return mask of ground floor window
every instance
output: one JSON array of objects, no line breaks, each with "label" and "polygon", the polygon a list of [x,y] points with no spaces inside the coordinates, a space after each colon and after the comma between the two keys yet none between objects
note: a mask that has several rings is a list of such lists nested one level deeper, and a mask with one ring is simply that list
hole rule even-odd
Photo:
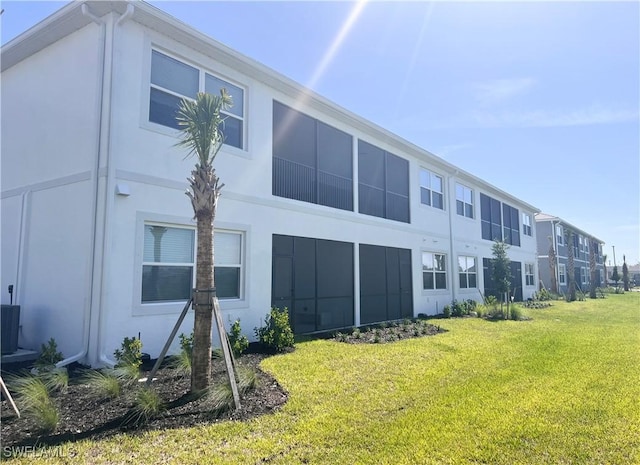
[{"label": "ground floor window", "polygon": [[473,288],[477,288],[477,263],[475,257],[465,256],[459,256],[458,259],[459,285],[460,289]]},{"label": "ground floor window", "polygon": [[427,290],[446,289],[447,287],[446,260],[446,255],[444,254],[431,252],[422,252],[423,278],[423,289]]},{"label": "ground floor window", "polygon": [[526,263],[525,266],[525,284],[528,286],[533,286],[535,285],[534,264],[530,263]]},{"label": "ground floor window", "polygon": [[560,264],[558,268],[558,276],[559,284],[562,285],[566,285],[566,265],[564,264]]},{"label": "ground floor window", "polygon": [[[189,300],[194,283],[196,231],[193,227],[155,223],[144,223],[144,232],[141,303],[152,303],[184,301]],[[215,261],[214,276],[218,299],[237,299],[242,298],[244,253],[243,249],[244,233],[238,231],[216,230],[214,234],[214,253]]]}]

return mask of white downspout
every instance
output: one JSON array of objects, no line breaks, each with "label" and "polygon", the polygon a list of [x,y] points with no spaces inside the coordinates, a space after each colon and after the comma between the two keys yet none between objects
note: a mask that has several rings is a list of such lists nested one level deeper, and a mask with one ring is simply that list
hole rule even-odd
[{"label": "white downspout", "polygon": [[88,280],[88,287],[87,298],[85,302],[83,321],[83,336],[82,349],[76,354],[64,359],[55,365],[61,367],[82,359],[88,354],[92,319],[93,295],[93,289],[95,278],[95,251],[97,231],[97,209],[99,186],[100,150],[102,140],[102,125],[104,82],[104,68],[106,52],[106,22],[89,12],[88,8],[86,4],[81,4],[81,10],[82,14],[89,18],[101,28],[101,52],[99,73],[98,98],[98,129],[96,141],[96,151],[95,170],[93,174],[93,183],[94,201],[92,205],[92,234],[90,246],[90,255],[89,262],[90,276]]},{"label": "white downspout", "polygon": [[[449,199],[448,204],[449,240],[451,273],[449,273],[450,277],[452,300],[457,300],[456,285],[455,287],[456,280],[454,276],[455,270],[456,270],[454,256],[454,245],[453,212],[453,199],[455,199],[455,187],[452,194],[452,181],[453,175],[449,175],[447,178]],[[458,170],[455,170],[454,175],[458,174]]]},{"label": "white downspout", "polygon": [[107,251],[110,241],[110,230],[109,221],[113,207],[115,191],[115,167],[111,161],[111,152],[110,148],[111,136],[112,113],[111,109],[113,85],[113,68],[116,27],[121,25],[134,14],[134,5],[129,3],[125,12],[117,21],[112,22],[110,46],[107,65],[105,72],[107,79],[104,96],[105,100],[105,116],[106,122],[105,135],[106,183],[105,192],[105,201],[103,225],[104,224],[101,248],[102,265],[100,275],[101,279],[100,283],[99,308],[97,330],[97,349],[99,354],[98,359],[99,363],[112,366],[116,363],[104,353],[103,341],[104,313],[103,309],[107,308],[105,295],[106,281],[105,272],[109,258]]}]

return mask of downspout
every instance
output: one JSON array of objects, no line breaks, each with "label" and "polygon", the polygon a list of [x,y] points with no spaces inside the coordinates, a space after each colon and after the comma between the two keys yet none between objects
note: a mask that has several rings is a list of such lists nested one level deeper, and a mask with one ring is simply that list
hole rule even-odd
[{"label": "downspout", "polygon": [[[457,300],[457,297],[454,274],[455,270],[454,249],[454,241],[453,218],[453,208],[452,201],[455,197],[455,188],[452,196],[452,181],[453,175],[447,176],[449,198],[448,205],[449,239],[450,257],[451,273],[449,273],[452,293],[452,300]],[[459,171],[455,169],[454,175],[458,175]]]},{"label": "downspout", "polygon": [[76,354],[61,361],[56,364],[57,367],[61,367],[82,359],[88,354],[89,349],[90,333],[92,318],[93,289],[95,280],[95,251],[97,231],[97,208],[99,188],[100,150],[102,140],[104,79],[104,72],[106,52],[106,22],[89,12],[88,8],[86,4],[81,4],[81,10],[82,14],[101,27],[101,56],[99,60],[98,107],[98,128],[96,140],[96,155],[92,189],[94,194],[94,201],[92,207],[92,235],[90,245],[89,263],[90,275],[88,282],[87,298],[85,304],[83,319],[83,334],[82,349]]},{"label": "downspout", "polygon": [[108,56],[108,66],[105,72],[107,79],[104,96],[106,125],[105,132],[105,156],[106,162],[105,201],[103,225],[104,225],[101,248],[102,263],[99,300],[99,309],[97,329],[97,349],[99,354],[98,359],[99,363],[110,366],[116,365],[103,351],[104,310],[107,306],[105,293],[106,283],[105,272],[109,258],[107,251],[110,240],[110,232],[109,220],[113,208],[115,188],[114,184],[115,174],[115,167],[111,161],[111,152],[110,148],[111,136],[112,113],[111,109],[113,85],[113,69],[116,27],[121,25],[134,14],[134,5],[129,3],[126,10],[117,21],[112,22],[111,31],[110,52]]}]

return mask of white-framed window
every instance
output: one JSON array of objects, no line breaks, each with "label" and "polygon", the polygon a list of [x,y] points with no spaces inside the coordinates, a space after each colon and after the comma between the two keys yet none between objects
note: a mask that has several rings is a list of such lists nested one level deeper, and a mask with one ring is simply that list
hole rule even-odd
[{"label": "white-framed window", "polygon": [[566,265],[564,264],[559,264],[558,269],[558,280],[560,285],[566,285]]},{"label": "white-framed window", "polygon": [[243,233],[234,231],[216,230],[214,234],[214,255],[215,259],[214,276],[216,290],[216,294],[219,299],[242,299],[243,279],[242,269],[244,260],[243,257]]},{"label": "white-framed window", "polygon": [[534,286],[535,284],[535,278],[534,271],[535,273],[535,268],[533,263],[525,263],[525,284],[528,286]]},{"label": "white-framed window", "polygon": [[458,256],[458,262],[459,284],[460,289],[477,288],[477,261],[475,257],[467,256]]},{"label": "white-framed window", "polygon": [[[183,302],[189,299],[192,289],[195,284],[195,249],[196,233],[195,228],[187,226],[149,222],[144,222],[144,229],[141,292],[140,303],[144,305],[171,302]],[[221,300],[243,299],[244,237],[244,231],[214,230],[214,254],[215,260],[214,275],[217,297]]]},{"label": "white-framed window", "polygon": [[578,239],[579,243],[579,251],[582,252],[584,251],[584,239],[582,235],[579,235]]},{"label": "white-framed window", "polygon": [[142,271],[142,281],[141,304],[150,303],[184,301],[190,299],[194,276],[195,229],[190,228],[168,226],[160,224],[145,223]]},{"label": "white-framed window", "polygon": [[456,211],[458,215],[464,216],[468,218],[474,218],[473,190],[472,189],[461,184],[456,184]]},{"label": "white-framed window", "polygon": [[587,268],[585,267],[580,267],[580,273],[581,283],[585,286],[588,282]]},{"label": "white-framed window", "polygon": [[433,173],[425,169],[420,169],[420,181],[421,203],[439,209],[444,209],[444,182],[443,177]]},{"label": "white-framed window", "polygon": [[423,278],[423,290],[432,290],[447,289],[446,259],[446,255],[444,254],[431,252],[422,252]]},{"label": "white-framed window", "polygon": [[584,249],[585,253],[589,254],[589,241],[587,237],[585,237],[584,240]]},{"label": "white-framed window", "polygon": [[564,245],[564,234],[562,225],[556,225],[556,229],[557,243],[559,245]]},{"label": "white-framed window", "polygon": [[531,215],[528,214],[523,212],[522,214],[523,230],[523,234],[528,236],[532,236],[532,234]]},{"label": "white-framed window", "polygon": [[223,112],[224,120],[222,127],[225,138],[224,144],[242,149],[244,148],[245,121],[245,112],[244,89],[221,78],[170,56],[157,50],[151,50],[151,59],[150,87],[149,102],[149,113],[148,118],[150,122],[175,129],[179,129],[175,116],[179,105],[183,98],[195,99],[198,92],[206,92],[218,96],[221,88],[225,88],[232,98],[233,106]]}]

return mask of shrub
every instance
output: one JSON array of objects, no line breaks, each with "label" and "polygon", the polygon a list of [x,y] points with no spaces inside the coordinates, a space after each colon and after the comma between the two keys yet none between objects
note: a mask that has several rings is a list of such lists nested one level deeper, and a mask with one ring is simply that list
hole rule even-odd
[{"label": "shrub", "polygon": [[57,344],[54,338],[50,338],[50,340],[45,344],[41,344],[41,352],[38,358],[34,363],[35,367],[40,370],[53,368],[55,364],[63,360],[63,354],[57,350]]},{"label": "shrub", "polygon": [[486,306],[484,305],[478,305],[475,310],[478,317],[481,318],[485,316],[487,312]]},{"label": "shrub", "polygon": [[464,315],[465,313],[465,308],[463,304],[455,300],[454,300],[451,307],[452,309],[452,316],[456,317],[460,317]]},{"label": "shrub", "polygon": [[231,327],[231,330],[229,334],[229,340],[233,351],[236,356],[240,356],[249,346],[249,342],[246,336],[241,333],[240,322],[238,318]]},{"label": "shrub", "polygon": [[523,312],[521,308],[515,305],[511,305],[510,319],[511,319],[516,321],[524,319],[524,317]]},{"label": "shrub", "polygon": [[53,368],[42,373],[41,376],[49,392],[58,391],[63,391],[67,388],[69,381],[69,376],[66,368]]},{"label": "shrub", "polygon": [[289,316],[287,308],[281,309],[273,307],[265,318],[265,325],[259,328],[255,328],[255,333],[259,341],[269,350],[277,352],[281,352],[290,347],[294,347],[294,336],[289,323]]},{"label": "shrub", "polygon": [[452,316],[452,312],[451,307],[450,305],[445,305],[443,309],[443,315],[445,318],[449,318]]},{"label": "shrub", "polygon": [[217,384],[209,388],[206,397],[206,403],[209,404],[212,409],[216,411],[223,411],[232,407],[234,402],[233,397],[233,393],[230,384],[228,382],[221,384]]},{"label": "shrub", "polygon": [[131,365],[132,366],[139,367],[142,363],[142,344],[140,339],[134,337],[132,338],[125,337],[121,345],[121,348],[114,351],[114,356],[117,362],[116,367]]},{"label": "shrub", "polygon": [[148,422],[151,419],[157,416],[164,411],[165,405],[157,392],[149,387],[144,387],[138,390],[134,403],[133,409],[125,421],[128,423],[139,424]]},{"label": "shrub", "polygon": [[361,331],[357,328],[353,330],[352,335],[355,339],[360,339],[362,336]]},{"label": "shrub", "polygon": [[249,367],[242,366],[237,368],[238,388],[240,393],[244,393],[255,388],[258,380],[256,371]]},{"label": "shrub", "polygon": [[116,378],[124,385],[130,385],[138,381],[140,374],[139,366],[131,364],[129,365],[117,365],[112,369],[110,371],[112,375]]},{"label": "shrub", "polygon": [[52,432],[56,429],[59,419],[59,414],[55,406],[50,397],[49,392],[45,383],[41,378],[30,376],[11,378],[13,389],[17,395],[17,399],[23,414],[34,421],[42,432]]},{"label": "shrub", "polygon": [[170,358],[170,367],[176,370],[184,376],[189,376],[191,372],[193,340],[193,332],[188,336],[183,333],[179,335],[181,351]]},{"label": "shrub", "polygon": [[89,370],[82,377],[83,382],[88,385],[90,390],[100,397],[106,397],[112,399],[120,396],[122,391],[120,382],[112,370],[96,371],[98,370]]}]

